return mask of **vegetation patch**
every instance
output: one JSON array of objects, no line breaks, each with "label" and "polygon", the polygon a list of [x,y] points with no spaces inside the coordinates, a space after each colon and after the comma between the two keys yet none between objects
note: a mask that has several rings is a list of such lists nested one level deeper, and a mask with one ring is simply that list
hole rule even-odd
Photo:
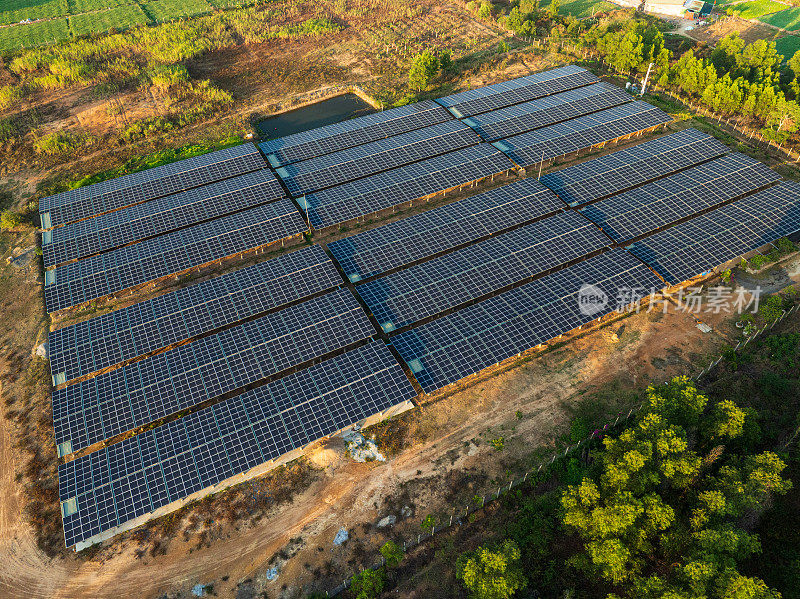
[{"label": "vegetation patch", "polygon": [[790,31],[794,31],[800,29],[800,7],[796,7],[779,11],[759,19],[761,21],[767,24],[782,28]]},{"label": "vegetation patch", "polygon": [[59,43],[70,39],[69,25],[66,18],[0,28],[0,50],[7,50],[40,46]]},{"label": "vegetation patch", "polygon": [[734,4],[730,5],[727,9],[728,14],[735,15],[744,19],[758,19],[765,15],[782,11],[786,8],[785,4],[780,3],[769,0],[755,0],[753,1]]},{"label": "vegetation patch", "polygon": [[61,16],[68,15],[67,0],[4,0],[0,5],[0,24],[7,24],[16,23],[28,19],[34,20],[43,19]]},{"label": "vegetation patch", "polygon": [[213,9],[211,5],[205,0],[156,0],[142,4],[143,11],[154,21],[159,22],[168,21],[179,18],[184,17],[210,13]]},{"label": "vegetation patch", "polygon": [[74,37],[100,32],[106,32],[110,30],[125,30],[140,25],[149,23],[150,20],[139,5],[134,5],[121,6],[100,12],[80,14],[70,17],[69,21],[71,30]]}]

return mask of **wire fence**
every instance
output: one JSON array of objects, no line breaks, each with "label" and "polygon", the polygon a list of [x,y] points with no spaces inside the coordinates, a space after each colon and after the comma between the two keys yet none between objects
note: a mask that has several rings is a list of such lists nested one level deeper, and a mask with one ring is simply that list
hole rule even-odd
[{"label": "wire fence", "polygon": [[[405,552],[418,546],[437,535],[445,532],[468,521],[470,515],[482,509],[487,505],[498,500],[504,495],[527,482],[528,478],[547,470],[557,459],[564,458],[586,446],[618,426],[626,423],[645,406],[646,400],[628,410],[627,414],[618,414],[614,421],[606,423],[601,429],[594,430],[591,435],[572,445],[567,446],[563,451],[559,450],[524,473],[521,478],[516,478],[499,486],[496,491],[480,496],[480,503],[476,502],[466,505],[463,510],[453,511],[448,522],[440,526],[432,526],[430,532],[424,532],[403,541],[402,546]],[[743,341],[739,341],[732,350],[737,353],[742,350],[752,341],[772,329],[786,318],[800,309],[800,304],[795,304],[789,309],[783,311],[779,317],[747,336]],[[331,597],[337,596],[350,587],[352,575],[334,588],[325,592],[326,596]],[[697,381],[706,376],[718,365],[725,356],[721,355],[691,379]],[[385,566],[386,560],[382,556],[370,566],[361,569],[357,574],[361,574],[366,570],[376,570]]]}]

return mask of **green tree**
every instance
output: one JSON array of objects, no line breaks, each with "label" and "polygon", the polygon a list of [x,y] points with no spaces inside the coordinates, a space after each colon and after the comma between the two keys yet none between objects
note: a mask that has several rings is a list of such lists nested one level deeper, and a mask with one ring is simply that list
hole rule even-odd
[{"label": "green tree", "polygon": [[409,85],[413,90],[422,91],[427,87],[438,72],[439,68],[439,60],[430,50],[426,50],[415,57],[412,62],[409,72]]},{"label": "green tree", "polygon": [[585,551],[574,558],[573,564],[618,586],[625,598],[652,599],[664,597],[722,599],[737,597],[779,597],[760,580],[742,575],[736,569],[738,562],[760,551],[759,538],[740,527],[743,514],[762,511],[773,495],[785,493],[792,485],[780,476],[785,464],[770,451],[754,456],[738,455],[724,445],[743,435],[745,413],[728,399],[707,409],[708,399],[685,377],[678,377],[666,385],[648,388],[646,403],[635,424],[615,438],[605,438],[600,475],[569,487],[562,496],[563,523],[582,539]]},{"label": "green tree", "polygon": [[458,558],[456,565],[456,575],[469,592],[472,599],[505,599],[511,597],[519,590],[523,589],[527,584],[520,562],[521,554],[519,548],[514,541],[506,540],[499,546],[495,548],[479,547],[476,551],[463,554]]},{"label": "green tree", "polygon": [[351,578],[351,590],[356,599],[377,599],[383,591],[385,587],[386,577],[386,572],[382,567],[376,570],[367,569]]},{"label": "green tree", "polygon": [[5,230],[12,229],[18,227],[22,222],[22,217],[20,213],[14,212],[10,210],[4,210],[0,216],[0,227]]},{"label": "green tree", "polygon": [[386,561],[386,567],[391,569],[392,568],[397,568],[404,558],[404,552],[402,548],[391,540],[389,540],[380,548],[380,552]]},{"label": "green tree", "polygon": [[557,17],[560,9],[560,0],[552,0],[547,8],[547,14],[551,19]]}]

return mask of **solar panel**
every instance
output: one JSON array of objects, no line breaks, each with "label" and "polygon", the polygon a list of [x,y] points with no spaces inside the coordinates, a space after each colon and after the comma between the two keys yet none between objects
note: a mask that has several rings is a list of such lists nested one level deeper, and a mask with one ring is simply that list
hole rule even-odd
[{"label": "solar panel", "polygon": [[278,168],[277,172],[281,177],[292,195],[297,196],[350,181],[475,144],[481,141],[480,137],[460,121],[453,120],[409,132]]},{"label": "solar panel", "polygon": [[630,251],[654,269],[671,284],[677,284],[701,274],[709,272],[716,267],[785,236],[792,235],[800,231],[800,184],[793,182],[785,182],[743,198],[688,221],[652,235],[636,242],[630,247]]},{"label": "solar panel", "polygon": [[450,120],[452,116],[430,99],[420,102],[375,113],[264,142],[259,145],[273,167],[277,167],[330,153]]},{"label": "solar panel", "polygon": [[342,284],[341,277],[321,247],[314,245],[259,264],[228,273],[122,309],[53,331],[49,334],[50,366],[54,385],[62,383],[150,353],[176,343],[276,308]]},{"label": "solar panel", "polygon": [[672,118],[663,111],[642,101],[635,101],[571,120],[541,128],[492,143],[498,148],[508,155],[516,164],[526,167],[580,150],[627,135],[653,127],[671,122]]},{"label": "solar panel", "polygon": [[475,117],[467,118],[463,122],[473,128],[486,141],[493,141],[581,116],[632,101],[631,95],[621,88],[603,82],[558,93],[553,95],[485,113]]},{"label": "solar panel", "polygon": [[600,232],[592,223],[578,214],[570,211],[562,213],[454,252],[359,286],[357,290],[384,330],[388,333],[536,276],[611,245],[611,240]]},{"label": "solar panel", "polygon": [[664,285],[648,268],[622,249],[617,248],[413,329],[393,337],[392,342],[408,365],[425,391],[431,392],[554,338],[646,295],[653,289],[660,289]]},{"label": "solar panel", "polygon": [[224,149],[153,168],[42,198],[38,204],[42,225],[45,229],[163,196],[256,170],[266,168],[266,163],[256,147],[250,143]]},{"label": "solar panel", "polygon": [[56,444],[70,443],[73,452],[98,442],[217,397],[314,359],[319,358],[372,336],[375,331],[357,301],[347,289],[341,289],[199,339],[192,342],[53,392],[54,425]]},{"label": "solar panel", "polygon": [[728,153],[728,147],[711,136],[693,129],[687,129],[682,131],[647,141],[636,146],[608,154],[565,169],[543,175],[540,181],[555,192],[563,200],[573,207],[606,197],[693,166],[699,163]]},{"label": "solar panel", "polygon": [[563,204],[534,178],[526,178],[429,211],[424,212],[350,237],[329,243],[327,247],[350,280],[355,282],[437,254],[526,222],[555,213],[563,209]]},{"label": "solar panel", "polygon": [[45,268],[72,260],[116,248],[124,245],[275,200],[284,196],[280,182],[267,170],[260,170],[150,201],[44,232],[42,242]]},{"label": "solar panel", "polygon": [[719,204],[754,191],[779,180],[780,176],[760,162],[739,153],[732,153],[703,164],[648,184],[605,199],[581,209],[582,213],[598,225],[618,243],[633,239]]},{"label": "solar panel", "polygon": [[462,118],[546,96],[585,85],[595,83],[599,80],[589,71],[574,65],[568,65],[503,82],[450,95],[436,100],[458,118]]},{"label": "solar panel", "polygon": [[59,466],[59,495],[63,505],[72,507],[62,510],[66,545],[71,546],[238,474],[409,400],[417,394],[383,342],[374,342],[169,423]]},{"label": "solar panel", "polygon": [[299,234],[307,228],[293,203],[286,198],[278,201],[184,229],[98,255],[45,272],[45,303],[49,313],[73,306],[176,273],[235,254]]},{"label": "solar panel", "polygon": [[480,144],[380,173],[335,187],[303,196],[297,201],[307,213],[312,226],[318,229],[343,223],[364,215],[372,214],[388,208],[508,170],[513,166],[503,155],[489,144]]}]

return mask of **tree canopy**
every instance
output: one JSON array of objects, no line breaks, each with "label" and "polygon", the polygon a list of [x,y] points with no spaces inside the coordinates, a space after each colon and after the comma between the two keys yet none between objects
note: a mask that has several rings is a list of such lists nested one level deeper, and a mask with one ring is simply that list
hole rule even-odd
[{"label": "tree canopy", "polygon": [[585,550],[572,560],[577,566],[612,583],[619,591],[609,597],[696,599],[775,599],[781,596],[759,579],[745,576],[737,570],[737,563],[760,551],[759,538],[744,527],[744,517],[764,510],[772,495],[785,493],[792,485],[780,476],[786,464],[772,451],[746,456],[730,448],[744,432],[746,413],[728,399],[708,408],[708,399],[684,376],[666,385],[648,388],[646,403],[634,426],[623,431],[617,438],[605,438],[600,475],[568,487],[562,497],[564,524],[581,538]]}]

